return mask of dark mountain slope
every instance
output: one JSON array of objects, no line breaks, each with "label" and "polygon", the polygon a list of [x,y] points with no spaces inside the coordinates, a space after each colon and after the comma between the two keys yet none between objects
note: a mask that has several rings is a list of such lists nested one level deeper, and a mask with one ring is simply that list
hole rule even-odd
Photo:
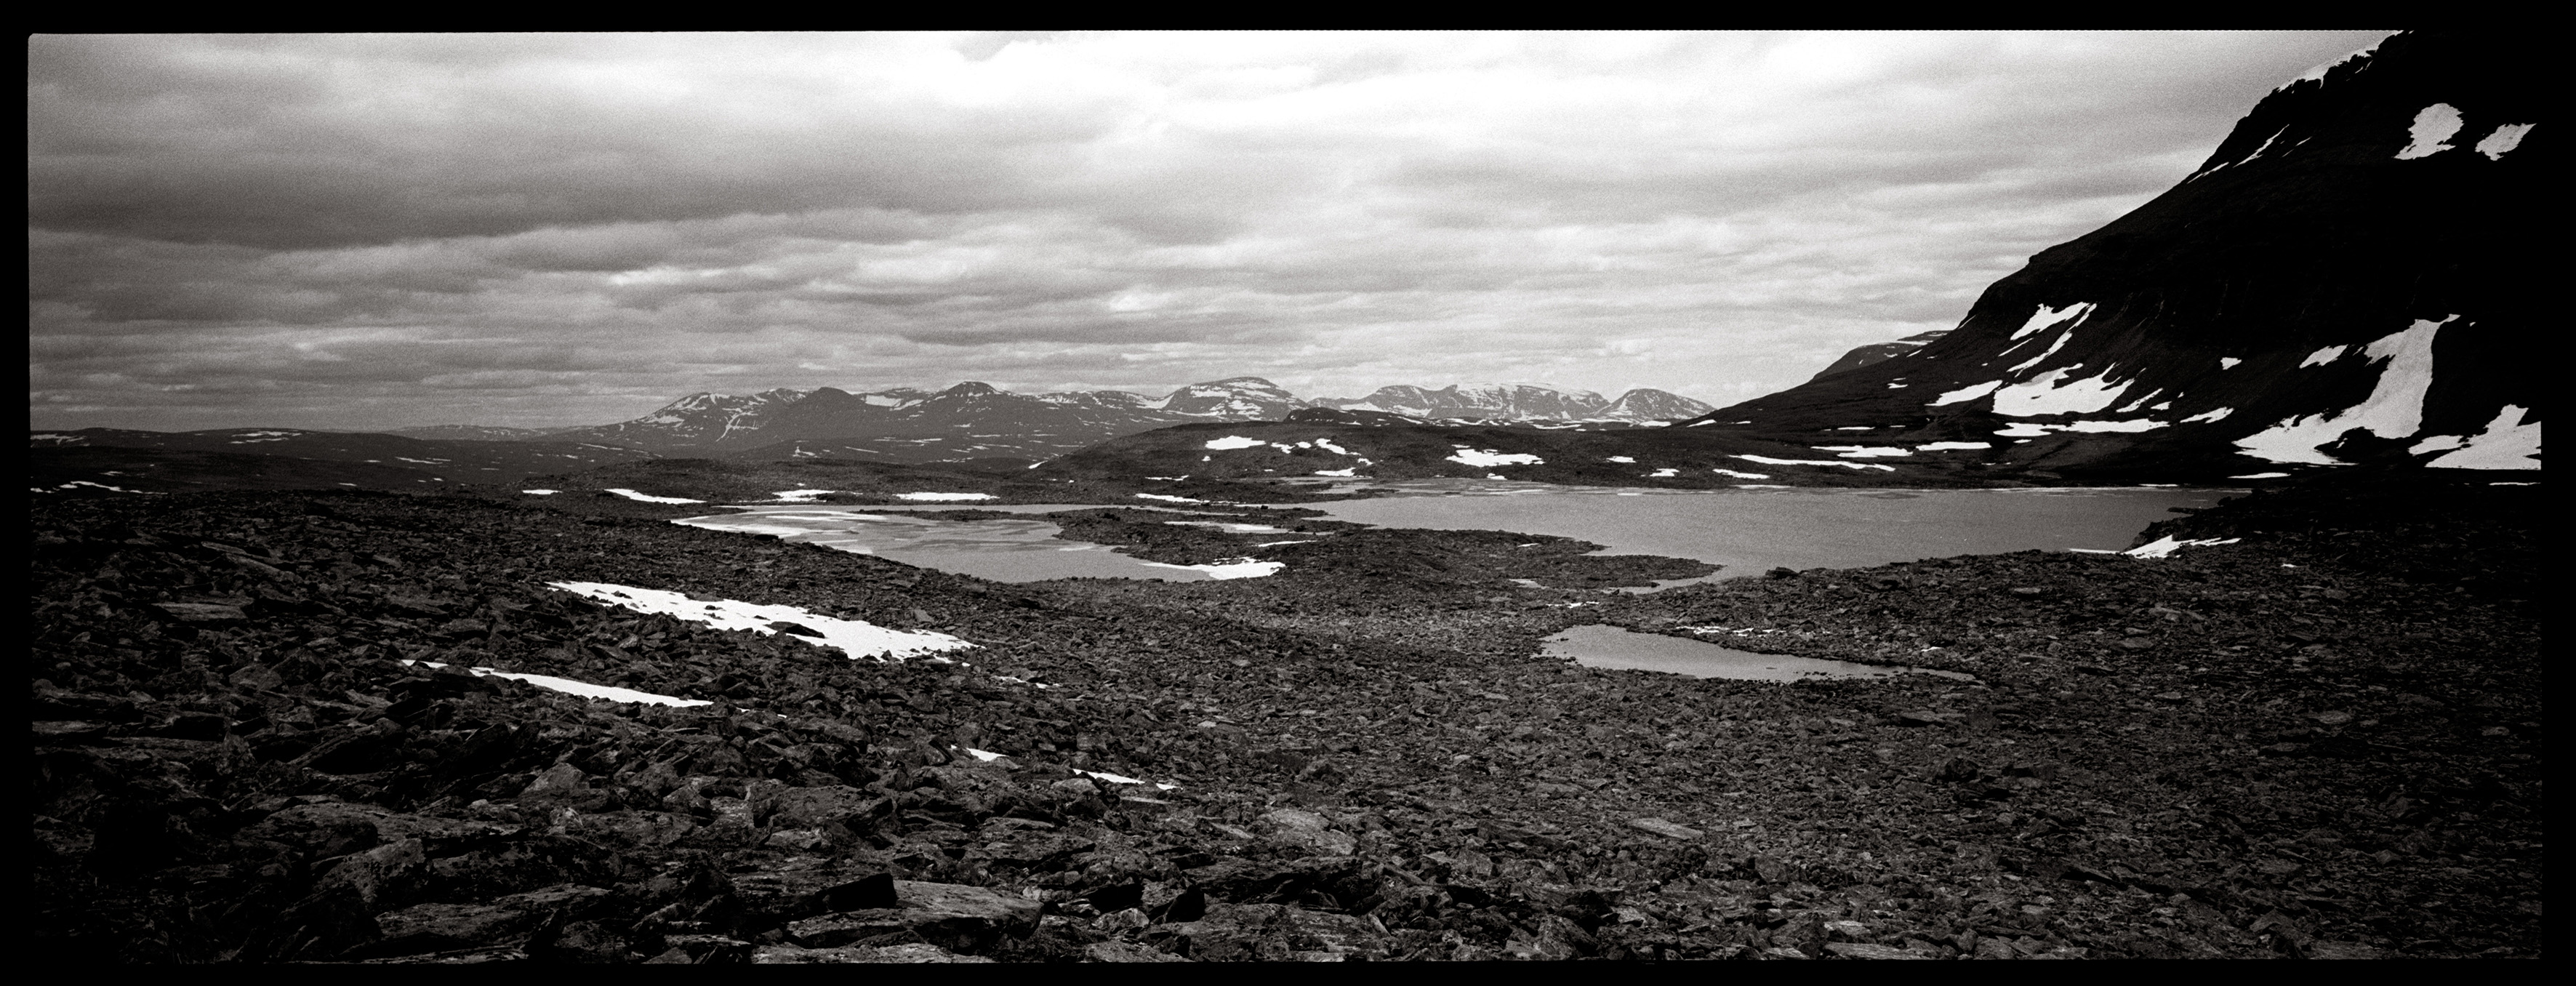
[{"label": "dark mountain slope", "polygon": [[2200,169],[2172,190],[2098,231],[2036,255],[2027,268],[1989,287],[1956,330],[1908,355],[1824,375],[1799,387],[1716,411],[1703,420],[1771,435],[1871,427],[1877,436],[2014,441],[2006,462],[2023,467],[2190,479],[2395,458],[2449,467],[2536,469],[2542,381],[2533,307],[2544,275],[2527,229],[2557,152],[2552,127],[2537,126],[2545,97],[2539,43],[2524,35],[2403,34],[2322,74],[2284,86],[2259,103]]}]

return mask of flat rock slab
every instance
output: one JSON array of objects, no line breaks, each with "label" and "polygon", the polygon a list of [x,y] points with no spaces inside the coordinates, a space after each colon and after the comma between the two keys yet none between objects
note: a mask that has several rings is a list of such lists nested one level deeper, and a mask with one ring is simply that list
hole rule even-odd
[{"label": "flat rock slab", "polygon": [[885,964],[956,963],[994,963],[994,959],[954,953],[933,945],[915,943],[879,947],[857,946],[813,949],[789,945],[768,946],[760,949],[751,957],[752,964],[831,964],[854,963]]},{"label": "flat rock slab", "polygon": [[1628,823],[1631,827],[1662,837],[1685,840],[1701,838],[1705,833],[1703,831],[1674,823],[1661,818],[1649,817],[1632,818]]},{"label": "flat rock slab", "polygon": [[985,944],[1006,935],[1024,935],[1035,928],[1041,907],[1038,902],[1005,892],[972,886],[891,880],[898,907],[847,910],[794,922],[785,928],[791,941],[808,949],[841,947],[883,935],[909,931],[931,941],[962,947]]}]

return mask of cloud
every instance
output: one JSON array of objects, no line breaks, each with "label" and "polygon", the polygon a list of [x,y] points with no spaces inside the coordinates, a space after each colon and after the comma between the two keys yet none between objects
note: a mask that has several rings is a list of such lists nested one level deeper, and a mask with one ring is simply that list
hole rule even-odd
[{"label": "cloud", "polygon": [[629,417],[696,389],[925,386],[976,378],[1007,386],[1160,389],[1251,372],[1314,396],[1357,395],[1384,383],[1537,378],[1608,392],[1648,385],[1723,401],[1796,383],[1849,347],[1955,323],[1979,290],[2039,250],[2100,225],[2179,180],[2272,85],[2376,36],[2337,34],[1389,34],[36,36],[29,44],[30,411],[39,426],[579,424]]}]

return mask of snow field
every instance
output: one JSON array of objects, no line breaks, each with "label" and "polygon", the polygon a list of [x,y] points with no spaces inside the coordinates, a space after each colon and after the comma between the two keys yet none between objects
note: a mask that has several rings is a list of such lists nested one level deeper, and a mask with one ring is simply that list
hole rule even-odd
[{"label": "snow field", "polygon": [[[2417,319],[2410,327],[2370,343],[2361,352],[2370,361],[2385,364],[2370,396],[2358,405],[2318,415],[2295,415],[2234,443],[2248,455],[2277,463],[2342,464],[2316,448],[2357,427],[2383,438],[2400,438],[2415,434],[2421,427],[2423,400],[2434,378],[2432,347],[2440,329],[2461,317],[2455,314],[2438,321]],[[2344,347],[2332,347],[2327,363],[2342,358]],[[2313,361],[2330,352],[2322,349],[2308,358]]]}]

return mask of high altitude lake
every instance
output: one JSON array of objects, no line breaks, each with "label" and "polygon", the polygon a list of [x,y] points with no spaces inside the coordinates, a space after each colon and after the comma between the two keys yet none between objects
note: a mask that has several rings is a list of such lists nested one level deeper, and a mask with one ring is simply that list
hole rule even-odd
[{"label": "high altitude lake", "polygon": [[[1501,530],[1572,537],[1604,545],[1608,553],[1687,557],[1724,565],[1717,578],[1757,575],[1771,568],[1858,567],[1952,555],[2044,550],[2125,548],[2145,525],[2173,517],[2172,507],[2207,507],[2238,490],[2158,488],[2070,488],[1983,490],[1907,490],[1817,488],[1648,491],[1488,481],[1440,480],[1366,484],[1400,491],[1401,495],[1314,505],[1336,519],[1388,527]],[[946,522],[913,516],[904,508],[774,504],[679,521],[707,528],[771,534],[1007,583],[1084,576],[1190,581],[1250,572],[1218,572],[1144,562],[1097,545],[1057,539],[1058,526],[1037,517]],[[984,509],[1026,514],[1085,508],[1077,504],[994,507],[962,504],[910,509]]]}]

